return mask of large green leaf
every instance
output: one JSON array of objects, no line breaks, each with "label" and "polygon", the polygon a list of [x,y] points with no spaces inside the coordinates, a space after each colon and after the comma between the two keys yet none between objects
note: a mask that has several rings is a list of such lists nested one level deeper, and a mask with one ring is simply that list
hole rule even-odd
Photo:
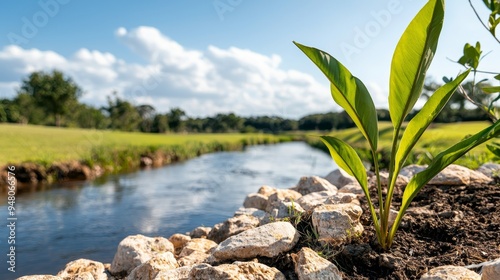
[{"label": "large green leaf", "polygon": [[367,176],[365,168],[359,156],[353,148],[349,145],[343,141],[335,137],[329,136],[321,136],[320,138],[328,148],[332,157],[339,167],[348,173],[349,175],[354,176],[362,187],[364,189],[368,190],[367,183]]},{"label": "large green leaf", "polygon": [[318,49],[302,45],[296,42],[294,42],[317,66],[321,70],[331,83],[331,93],[334,100],[347,112],[361,132],[368,141],[373,150],[377,150],[378,136],[378,127],[376,110],[372,99],[368,91],[362,82],[350,73],[346,67],[329,54]]},{"label": "large green leaf", "polygon": [[403,195],[402,203],[400,209],[390,233],[390,238],[393,237],[406,210],[409,206],[411,202],[418,193],[422,187],[426,185],[430,180],[445,168],[451,164],[473,148],[495,137],[500,136],[500,121],[498,121],[489,127],[468,138],[463,140],[437,155],[430,164],[424,171],[418,173],[413,177],[405,188]]},{"label": "large green leaf", "polygon": [[454,80],[442,86],[433,94],[431,96],[422,108],[419,113],[417,113],[407,125],[400,142],[398,150],[396,154],[396,162],[397,170],[394,172],[398,173],[399,169],[404,163],[408,155],[417,142],[430,124],[437,116],[446,105],[453,94],[470,72],[470,68],[467,71],[461,74]]},{"label": "large green leaf", "polygon": [[379,223],[376,212],[370,197],[368,186],[366,170],[359,156],[352,147],[340,139],[330,136],[321,136],[320,138],[328,148],[333,159],[339,167],[345,171],[350,175],[355,177],[358,182],[361,186],[366,197],[369,208],[376,230],[377,236],[380,240],[381,236]]},{"label": "large green leaf", "polygon": [[419,12],[406,29],[396,47],[392,60],[390,78],[389,105],[391,119],[395,128],[399,128],[407,115],[412,109],[419,97],[423,86],[426,72],[431,62],[437,47],[439,35],[442,28],[444,13],[444,4],[443,0],[430,0]]}]

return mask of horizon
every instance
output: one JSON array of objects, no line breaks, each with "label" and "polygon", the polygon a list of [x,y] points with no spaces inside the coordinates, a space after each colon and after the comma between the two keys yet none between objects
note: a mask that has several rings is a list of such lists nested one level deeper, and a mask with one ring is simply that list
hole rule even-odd
[{"label": "horizon", "polygon": [[[387,109],[389,70],[392,53],[403,31],[426,1],[409,0],[405,1],[395,0],[364,4],[361,8],[350,2],[337,4],[324,0],[314,4],[298,1],[256,2],[219,0],[203,3],[193,1],[173,2],[152,1],[145,3],[102,3],[94,0],[83,3],[67,0],[42,0],[28,4],[15,1],[6,1],[0,14],[3,22],[0,31],[0,98],[13,98],[20,84],[31,72],[59,70],[76,82],[85,91],[80,102],[97,107],[106,105],[106,97],[116,90],[119,96],[136,105],[146,104],[154,106],[160,114],[177,107],[193,117],[205,117],[232,112],[239,116],[276,116],[288,119],[298,119],[307,115],[342,111],[331,99],[326,79],[293,44],[292,40],[327,51],[338,59],[367,86],[378,109]],[[500,54],[495,51],[496,43],[482,26],[467,3],[448,0],[444,24],[439,45],[428,75],[440,83],[442,76],[454,76],[464,67],[448,60],[461,58],[464,43],[481,42],[483,54],[489,53],[481,68],[487,71],[494,70],[494,61],[500,61]],[[474,5],[483,15],[486,10],[482,1],[475,1]]]}]

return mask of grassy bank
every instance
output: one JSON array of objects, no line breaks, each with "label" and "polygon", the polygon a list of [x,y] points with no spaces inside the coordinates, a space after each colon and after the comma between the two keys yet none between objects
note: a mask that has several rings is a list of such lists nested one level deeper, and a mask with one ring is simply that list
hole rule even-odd
[{"label": "grassy bank", "polygon": [[33,162],[46,167],[54,163],[74,160],[81,161],[90,166],[97,165],[119,171],[123,169],[138,167],[141,155],[163,155],[172,160],[182,160],[209,152],[241,149],[247,145],[274,143],[291,140],[289,137],[259,134],[153,134],[62,128],[25,125],[0,124],[0,146],[3,150],[0,154],[0,166],[13,163]]},{"label": "grassy bank", "polygon": [[[75,160],[81,162],[90,167],[97,165],[114,172],[118,172],[139,167],[141,156],[147,156],[153,159],[161,158],[164,164],[174,161],[189,159],[208,152],[239,150],[248,145],[275,143],[292,140],[290,136],[280,136],[261,134],[154,134],[62,128],[25,125],[0,124],[0,146],[3,150],[0,154],[0,166],[17,163],[32,162],[47,167],[55,163]],[[426,164],[435,155],[468,135],[472,134],[488,126],[487,122],[471,122],[469,123],[443,124],[434,124],[422,137],[408,163]],[[481,164],[488,161],[493,161],[493,155],[487,150],[485,145],[481,145],[462,158],[457,163],[472,168],[476,168]],[[335,131],[331,134],[355,145],[360,153],[368,159],[367,145],[365,140],[355,127],[347,130]],[[380,128],[380,148],[383,162],[388,160],[392,131],[390,123],[381,123]],[[309,133],[304,137],[302,133],[297,133],[294,138],[304,138],[310,145],[325,150],[326,148],[317,137],[321,133]]]},{"label": "grassy bank", "polygon": [[[479,131],[489,126],[489,122],[465,122],[467,123],[434,124],[425,132],[419,142],[416,146],[414,152],[408,159],[407,164],[427,164],[435,155],[456,143],[462,139]],[[330,134],[354,145],[365,160],[370,158],[366,141],[357,128],[353,128],[339,131],[335,131]],[[474,149],[455,163],[466,166],[474,169],[486,162],[495,160],[493,155],[487,149],[485,143]],[[381,155],[380,159],[383,163],[389,161],[389,154],[392,137],[392,125],[387,122],[381,124],[379,128],[380,133],[379,148]],[[327,149],[319,139],[314,135],[307,135],[306,140],[310,145],[328,152]],[[316,135],[323,135],[318,133]]]}]

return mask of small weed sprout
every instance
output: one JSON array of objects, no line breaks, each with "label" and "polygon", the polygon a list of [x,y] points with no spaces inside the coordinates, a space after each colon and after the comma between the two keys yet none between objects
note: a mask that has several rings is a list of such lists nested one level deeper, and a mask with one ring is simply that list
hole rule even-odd
[{"label": "small weed sprout", "polygon": [[291,201],[292,205],[289,207],[288,208],[288,217],[290,222],[296,227],[301,222],[302,214],[301,212],[296,210],[294,202],[294,200]]},{"label": "small weed sprout", "polygon": [[447,103],[453,94],[471,71],[470,68],[435,91],[416,115],[404,126],[405,121],[421,94],[427,70],[435,53],[444,18],[444,0],[429,0],[410,23],[396,46],[391,64],[389,98],[389,110],[393,128],[393,137],[389,165],[389,184],[387,188],[387,195],[383,195],[380,176],[378,141],[379,136],[377,115],[373,101],[365,85],[337,60],[326,52],[294,42],[325,75],[331,84],[331,94],[335,102],[345,110],[359,129],[369,145],[376,177],[378,214],[369,193],[366,171],[358,154],[349,144],[335,137],[329,136],[321,137],[339,167],[356,178],[363,189],[379,243],[384,250],[389,249],[406,210],[421,188],[442,170],[475,147],[491,139],[500,135],[500,121],[496,122],[487,128],[463,140],[438,154],[431,159],[428,168],[412,177],[404,191],[400,208],[393,224],[389,226],[389,217],[397,176],[417,142],[430,124]]}]

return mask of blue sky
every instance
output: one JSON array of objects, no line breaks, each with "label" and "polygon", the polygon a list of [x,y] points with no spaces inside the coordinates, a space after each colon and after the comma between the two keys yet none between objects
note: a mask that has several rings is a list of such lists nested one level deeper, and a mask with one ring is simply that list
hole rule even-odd
[{"label": "blue sky", "polygon": [[[27,1],[5,0],[0,5],[0,98],[9,98],[15,95],[21,81],[32,71],[58,69],[70,76],[84,89],[83,102],[97,106],[105,105],[107,95],[114,91],[136,104],[149,103],[162,113],[173,107],[182,107],[190,116],[203,116],[231,112],[243,115],[276,115],[295,118],[311,113],[339,110],[330,98],[327,81],[299,50],[292,44],[293,40],[323,49],[337,58],[367,85],[378,108],[387,106],[389,69],[393,51],[402,33],[411,19],[426,2],[418,0],[351,1],[253,0],[167,1],[163,0],[137,1],[101,1],[51,0]],[[443,76],[454,76],[463,68],[447,59],[459,59],[464,43],[481,41],[484,52],[492,51],[482,65],[485,70],[498,70],[500,48],[479,23],[465,0],[446,2],[445,23],[436,56],[428,73],[438,81]],[[480,12],[485,15],[482,1],[473,1]]]}]

